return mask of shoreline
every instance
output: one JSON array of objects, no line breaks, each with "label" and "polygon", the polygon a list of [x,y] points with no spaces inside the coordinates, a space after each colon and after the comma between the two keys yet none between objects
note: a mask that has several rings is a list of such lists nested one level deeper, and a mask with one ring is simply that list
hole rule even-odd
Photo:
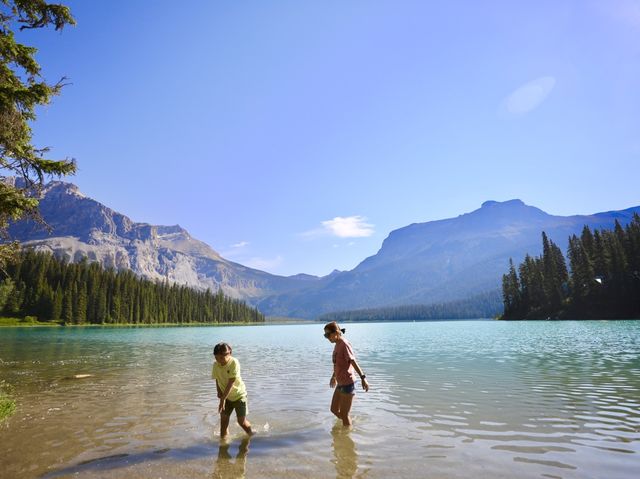
[{"label": "shoreline", "polygon": [[266,324],[266,322],[234,322],[222,323],[218,322],[204,323],[197,322],[193,323],[157,323],[153,324],[133,323],[116,323],[94,324],[69,324],[41,322],[24,322],[17,318],[8,318],[0,317],[0,328],[117,328],[119,327],[128,328],[172,327],[195,327],[204,326],[208,327],[213,326],[237,326],[260,325]]},{"label": "shoreline", "polygon": [[[279,317],[267,318],[262,322],[234,322],[222,323],[218,322],[174,323],[157,323],[153,324],[131,323],[80,324],[67,324],[43,322],[24,322],[19,318],[10,318],[0,317],[0,329],[5,328],[142,328],[165,327],[201,327],[224,326],[249,326],[256,325],[260,326],[275,325],[293,325],[316,324],[324,324],[325,320],[315,319],[293,318]],[[387,319],[381,320],[372,319],[368,320],[348,320],[340,321],[340,324],[391,323],[436,322],[477,321],[495,321],[495,318],[456,318],[444,319],[407,319],[391,320]]]},{"label": "shoreline", "polygon": [[[130,329],[141,328],[156,328],[205,327],[250,326],[293,325],[318,324],[324,324],[324,321],[316,319],[286,318],[267,319],[263,322],[194,323],[167,323],[145,324],[128,323],[112,324],[65,324],[36,322],[38,323],[23,322],[16,318],[0,318],[0,329],[19,328],[87,328],[95,329],[100,328],[126,328]],[[512,319],[506,320],[494,318],[457,318],[453,319],[418,319],[412,320],[408,319],[396,320],[350,320],[340,321],[340,324],[362,324],[391,323],[395,324],[406,323],[445,322],[457,322],[470,321],[493,322],[497,321],[506,323],[521,322],[542,322],[599,321],[638,321],[640,318],[594,318],[572,319]]]}]

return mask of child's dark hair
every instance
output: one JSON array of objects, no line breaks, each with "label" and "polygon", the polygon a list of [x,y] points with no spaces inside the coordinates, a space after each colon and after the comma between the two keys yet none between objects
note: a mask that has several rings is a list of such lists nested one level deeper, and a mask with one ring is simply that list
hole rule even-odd
[{"label": "child's dark hair", "polygon": [[213,353],[215,355],[224,353],[229,352],[230,354],[232,353],[232,349],[230,345],[229,344],[224,342],[220,342],[214,346]]},{"label": "child's dark hair", "polygon": [[324,329],[333,333],[340,332],[343,334],[347,331],[343,328],[341,329],[337,323],[338,322],[333,321],[329,323],[327,323],[324,327]]}]

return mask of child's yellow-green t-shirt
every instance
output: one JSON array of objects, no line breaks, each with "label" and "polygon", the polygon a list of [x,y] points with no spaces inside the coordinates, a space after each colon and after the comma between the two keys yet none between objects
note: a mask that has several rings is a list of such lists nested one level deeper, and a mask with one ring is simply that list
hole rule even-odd
[{"label": "child's yellow-green t-shirt", "polygon": [[232,357],[223,367],[216,361],[214,361],[212,371],[212,379],[216,380],[219,389],[224,392],[228,383],[230,378],[235,378],[232,388],[227,398],[230,401],[236,401],[242,399],[246,399],[247,395],[246,388],[240,374],[240,365],[238,360]]}]

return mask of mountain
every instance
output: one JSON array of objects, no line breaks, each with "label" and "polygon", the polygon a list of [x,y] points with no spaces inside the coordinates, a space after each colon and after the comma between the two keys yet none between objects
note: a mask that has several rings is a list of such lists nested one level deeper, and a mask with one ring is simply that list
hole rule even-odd
[{"label": "mountain", "polygon": [[47,251],[71,261],[79,261],[84,257],[108,267],[131,270],[143,277],[153,280],[165,280],[203,289],[209,288],[214,291],[220,288],[231,297],[244,299],[250,302],[268,295],[279,294],[309,285],[320,280],[317,276],[303,275],[288,277],[273,275],[226,260],[208,245],[190,236],[188,232],[179,226],[160,226],[134,222],[129,218],[82,194],[76,185],[58,181],[47,184],[42,193],[40,204],[41,216],[51,228],[49,232],[40,224],[28,219],[12,224],[9,229],[10,236],[38,250]]},{"label": "mountain", "polygon": [[516,199],[504,202],[486,201],[478,210],[450,219],[413,224],[391,232],[376,255],[367,258],[351,271],[342,272],[302,290],[292,291],[266,298],[257,304],[260,309],[271,314],[288,314],[301,317],[311,317],[328,312],[401,305],[439,303],[460,300],[479,294],[495,291],[500,288],[502,275],[507,271],[510,257],[518,264],[526,254],[539,255],[542,249],[541,234],[542,230],[565,251],[569,235],[580,233],[585,224],[592,229],[612,228],[616,219],[624,225],[630,221],[634,212],[640,212],[640,207],[583,216],[554,216]]},{"label": "mountain", "polygon": [[129,269],[144,277],[155,280],[167,280],[199,288],[221,289],[228,295],[246,300],[268,315],[311,318],[327,312],[406,305],[445,303],[494,293],[500,288],[502,275],[507,271],[509,258],[518,264],[527,253],[537,255],[541,253],[541,234],[542,230],[565,251],[570,234],[579,234],[586,224],[592,229],[612,228],[616,219],[625,226],[640,207],[581,216],[554,216],[516,199],[503,202],[487,201],[477,210],[453,218],[409,225],[391,232],[376,255],[367,258],[351,271],[335,271],[321,278],[304,274],[286,277],[269,274],[227,260],[206,244],[192,237],[180,226],[160,226],[134,222],[127,217],[84,195],[72,183],[52,182],[45,187],[40,204],[41,215],[53,230],[48,231],[34,221],[22,221],[11,226],[9,232],[12,237],[38,249],[49,251],[73,261],[86,257],[109,267]]}]

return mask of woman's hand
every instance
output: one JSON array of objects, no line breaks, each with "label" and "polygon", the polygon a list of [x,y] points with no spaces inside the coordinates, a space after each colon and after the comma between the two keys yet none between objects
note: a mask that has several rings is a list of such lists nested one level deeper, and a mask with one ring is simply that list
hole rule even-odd
[{"label": "woman's hand", "polygon": [[225,400],[221,398],[219,402],[218,409],[218,413],[222,413],[224,411],[225,401]]},{"label": "woman's hand", "polygon": [[366,393],[369,389],[369,385],[367,380],[365,379],[367,378],[362,378],[361,380],[362,384],[362,387]]},{"label": "woman's hand", "polygon": [[330,380],[330,388],[334,388],[336,386],[337,382],[335,376],[332,376]]}]

